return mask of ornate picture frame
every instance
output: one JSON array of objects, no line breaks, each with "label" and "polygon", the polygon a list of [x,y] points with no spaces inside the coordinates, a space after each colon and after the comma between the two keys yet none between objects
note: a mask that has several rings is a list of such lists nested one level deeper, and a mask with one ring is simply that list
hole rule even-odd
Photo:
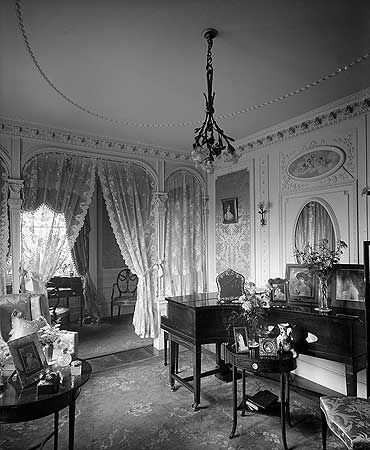
[{"label": "ornate picture frame", "polygon": [[237,197],[222,199],[222,219],[223,224],[227,224],[236,223],[238,222],[238,200]]},{"label": "ornate picture frame", "polygon": [[275,303],[286,303],[289,299],[289,284],[288,279],[284,278],[275,278],[273,279],[269,279],[268,282],[271,287],[270,296],[270,300],[272,304]]},{"label": "ornate picture frame", "polygon": [[37,333],[33,333],[7,342],[21,386],[25,387],[33,383],[39,379],[39,375],[47,368],[47,363],[38,338]]},{"label": "ornate picture frame", "polygon": [[247,328],[245,327],[233,327],[234,337],[234,343],[235,351],[238,353],[245,353],[249,351],[248,342],[248,337]]},{"label": "ornate picture frame", "polygon": [[292,303],[304,305],[309,305],[317,303],[317,289],[318,291],[317,281],[313,275],[309,271],[308,266],[297,264],[286,264],[286,278],[288,281],[288,288],[289,302]]},{"label": "ornate picture frame", "polygon": [[333,268],[333,272],[331,280],[331,298],[333,306],[346,307],[357,309],[365,308],[365,292],[366,288],[365,279],[365,269],[363,264],[336,264]]},{"label": "ornate picture frame", "polygon": [[267,337],[261,336],[259,339],[259,356],[262,357],[266,358],[271,357],[276,357],[278,353],[278,350],[277,341],[276,337]]}]

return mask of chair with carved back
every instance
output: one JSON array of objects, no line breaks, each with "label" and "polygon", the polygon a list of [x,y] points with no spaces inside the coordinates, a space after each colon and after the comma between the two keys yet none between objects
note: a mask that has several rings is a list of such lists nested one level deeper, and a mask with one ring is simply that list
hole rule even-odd
[{"label": "chair with carved back", "polygon": [[118,316],[120,315],[121,307],[124,306],[131,306],[135,305],[137,296],[137,292],[138,278],[136,274],[132,273],[129,268],[124,268],[118,273],[116,282],[112,284],[111,301],[111,318],[113,318],[114,306],[118,306]]},{"label": "chair with carved back", "polygon": [[223,272],[217,275],[216,280],[218,291],[218,301],[227,303],[238,300],[240,296],[244,294],[245,278],[243,275],[237,272],[232,269],[228,269]]}]

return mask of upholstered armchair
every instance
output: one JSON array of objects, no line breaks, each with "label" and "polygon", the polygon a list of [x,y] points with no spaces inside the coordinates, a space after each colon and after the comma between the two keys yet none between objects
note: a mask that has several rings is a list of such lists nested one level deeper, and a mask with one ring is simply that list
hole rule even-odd
[{"label": "upholstered armchair", "polygon": [[0,296],[0,337],[6,342],[9,340],[10,334],[9,334],[12,328],[12,315],[14,310],[18,311],[24,319],[34,320],[42,316],[50,323],[50,317],[48,301],[45,295],[41,294],[35,294],[25,293],[23,294],[11,294]]},{"label": "upholstered armchair", "polygon": [[240,296],[244,294],[245,277],[239,273],[236,272],[232,269],[228,269],[223,272],[217,275],[216,280],[218,291],[218,300],[225,303],[234,301],[239,299]]}]

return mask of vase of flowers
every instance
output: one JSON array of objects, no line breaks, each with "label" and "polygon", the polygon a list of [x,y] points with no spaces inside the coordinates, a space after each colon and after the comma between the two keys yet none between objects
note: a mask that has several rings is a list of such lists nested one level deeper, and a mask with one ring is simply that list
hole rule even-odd
[{"label": "vase of flowers", "polygon": [[52,364],[53,360],[54,343],[56,342],[59,337],[61,333],[60,329],[60,325],[59,323],[52,325],[48,324],[38,330],[38,337],[44,352],[46,360],[48,364]]},{"label": "vase of flowers", "polygon": [[251,282],[245,284],[243,295],[239,297],[242,311],[239,313],[234,311],[231,315],[229,321],[229,328],[234,327],[246,327],[248,336],[248,348],[258,347],[258,338],[261,331],[266,324],[267,318],[267,304],[266,299],[269,295],[267,291],[257,292],[255,284]]},{"label": "vase of flowers", "polygon": [[295,249],[294,253],[299,263],[307,266],[309,270],[319,281],[318,298],[318,307],[314,309],[323,313],[331,311],[328,302],[328,282],[333,271],[333,265],[338,263],[343,252],[347,245],[344,241],[340,240],[337,241],[333,250],[330,246],[328,239],[323,239],[315,246],[308,243],[301,250]]},{"label": "vase of flowers", "polygon": [[11,358],[8,346],[5,342],[1,342],[0,345],[0,389],[4,387],[4,372],[5,366],[8,361]]}]

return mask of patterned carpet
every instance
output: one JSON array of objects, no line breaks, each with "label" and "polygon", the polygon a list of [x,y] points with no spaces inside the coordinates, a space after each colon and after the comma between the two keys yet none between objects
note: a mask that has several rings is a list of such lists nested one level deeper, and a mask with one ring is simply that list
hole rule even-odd
[{"label": "patterned carpet", "polygon": [[[76,449],[180,450],[227,449],[281,450],[280,422],[278,417],[249,413],[244,417],[238,416],[237,436],[232,441],[228,438],[232,423],[232,385],[221,381],[213,376],[202,379],[201,410],[193,412],[191,408],[192,394],[182,386],[172,393],[168,383],[168,368],[164,367],[162,357],[154,356],[149,347],[116,355],[116,360],[98,358],[91,360],[93,367],[93,376],[83,388],[76,407]],[[318,398],[291,392],[291,405],[293,428],[287,427],[287,440],[290,449],[321,449],[321,443]],[[52,427],[52,416],[31,422],[0,426],[0,450],[20,450],[32,445]],[[248,380],[248,393],[254,393],[261,389],[268,389],[277,394],[280,388],[276,382],[250,376]],[[60,427],[60,449],[67,449],[68,427],[68,413],[66,409],[61,412]],[[181,352],[180,366],[183,374],[190,373],[190,356],[188,352]],[[207,355],[203,357],[203,370],[214,368],[214,361]],[[330,435],[328,449],[343,449]],[[46,449],[52,449],[52,443],[47,443]]]},{"label": "patterned carpet", "polygon": [[105,318],[99,323],[85,324],[81,327],[78,325],[72,325],[67,328],[70,330],[78,331],[79,335],[79,357],[85,359],[136,348],[148,346],[152,344],[152,339],[144,339],[135,334],[134,328],[132,324],[132,314],[128,315],[122,315],[113,319]]}]

